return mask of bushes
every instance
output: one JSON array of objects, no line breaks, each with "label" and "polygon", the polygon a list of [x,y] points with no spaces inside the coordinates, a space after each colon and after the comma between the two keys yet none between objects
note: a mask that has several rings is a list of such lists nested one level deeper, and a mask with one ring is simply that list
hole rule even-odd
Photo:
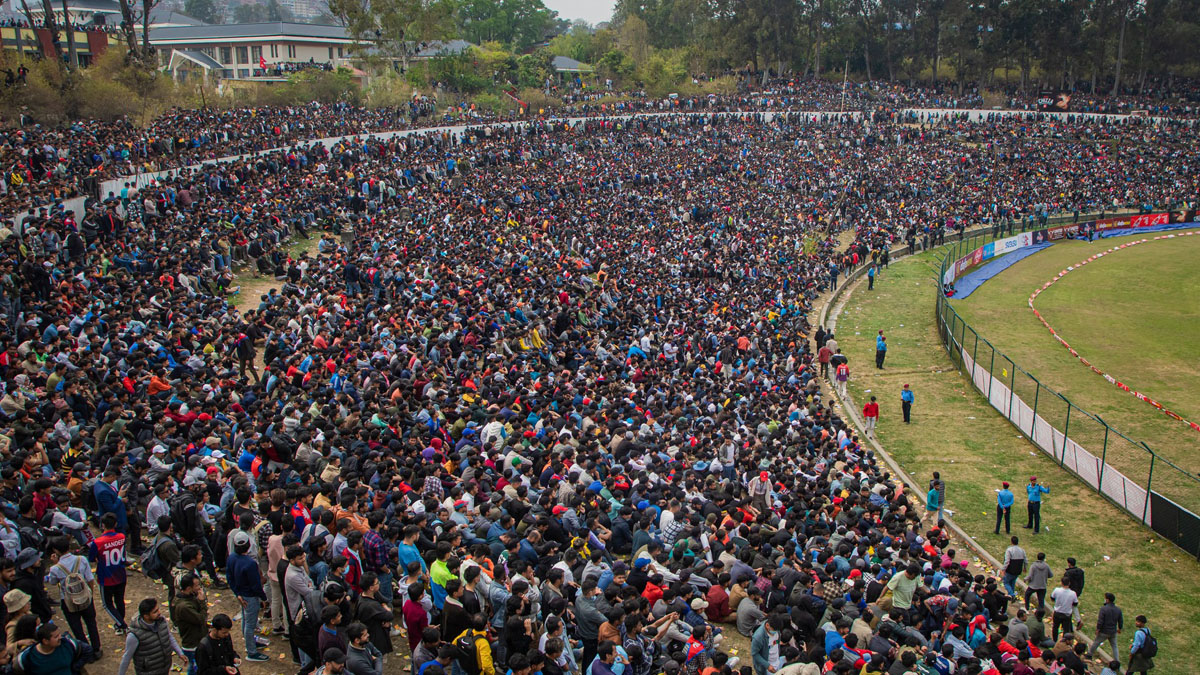
[{"label": "bushes", "polygon": [[389,69],[383,74],[372,79],[364,94],[364,99],[367,106],[372,108],[397,107],[408,104],[416,90],[413,85],[398,73]]},{"label": "bushes", "polygon": [[[157,71],[126,65],[123,51],[111,49],[89,68],[69,72],[50,60],[23,60],[29,71],[26,85],[5,88],[0,96],[0,110],[11,119],[20,113],[25,113],[38,123],[59,124],[70,118],[83,118],[110,121],[126,116],[138,123],[143,123],[164,110],[187,101],[187,93],[177,89],[166,75]],[[1,67],[16,70],[21,62],[15,54],[5,52],[0,59]]]},{"label": "bushes", "polygon": [[292,103],[304,103],[314,101],[325,103],[347,102],[358,104],[362,96],[362,89],[355,80],[352,71],[346,68],[339,68],[333,71],[313,70],[304,70],[290,76],[285,86]]}]

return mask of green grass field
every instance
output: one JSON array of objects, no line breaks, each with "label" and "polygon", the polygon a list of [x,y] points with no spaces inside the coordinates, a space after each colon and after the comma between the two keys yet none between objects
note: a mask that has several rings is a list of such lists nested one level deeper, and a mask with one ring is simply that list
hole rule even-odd
[{"label": "green grass field", "polygon": [[[1132,636],[1132,617],[1145,612],[1161,643],[1155,673],[1191,674],[1192,627],[1200,620],[1200,563],[1140,524],[1059,467],[990,406],[955,369],[938,339],[934,322],[938,250],[901,261],[884,271],[873,292],[860,282],[837,318],[837,332],[841,347],[851,360],[850,393],[859,407],[872,394],[880,398],[881,416],[877,433],[884,448],[922,485],[936,469],[948,483],[947,505],[956,521],[995,557],[1002,557],[1009,538],[993,534],[995,491],[1003,479],[1019,487],[1034,474],[1052,489],[1043,508],[1044,533],[1034,536],[1024,529],[1024,501],[1019,500],[1013,514],[1013,530],[1031,556],[1043,550],[1056,576],[1064,568],[1067,555],[1076,557],[1088,580],[1081,601],[1086,634],[1092,635],[1096,613],[1105,591],[1115,592],[1128,622],[1118,644],[1127,654]],[[914,424],[901,423],[899,392],[905,382],[915,390]],[[884,328],[891,346],[884,371],[874,369],[874,336]],[[1023,297],[1015,306],[1030,314]],[[1045,334],[1045,329],[1031,315],[1027,318]]]},{"label": "green grass field", "polygon": [[[1200,421],[1200,377],[1193,340],[1200,330],[1200,276],[1192,272],[1200,246],[1197,236],[1141,243],[1104,257],[1068,275],[1037,297],[1036,307],[1061,336],[1094,365],[1188,419]],[[1179,472],[1161,463],[1155,469],[1153,488],[1192,510],[1200,512],[1200,483],[1185,474],[1200,471],[1200,434],[1105,381],[1059,345],[1027,306],[1028,295],[1063,269],[1115,245],[1136,240],[1132,237],[1092,242],[1061,242],[1012,266],[964,300],[952,301],[957,312],[982,336],[1024,370],[1137,443],[1143,443],[1184,470]],[[1110,433],[1106,461],[1143,485],[1149,474],[1149,456],[1145,449]],[[1104,425],[1073,412],[1069,435],[1100,457],[1104,445]],[[1065,423],[1066,405],[1042,393],[1038,412],[1061,430]],[[1016,391],[1028,404],[1033,402],[1032,380],[1021,376]]]}]

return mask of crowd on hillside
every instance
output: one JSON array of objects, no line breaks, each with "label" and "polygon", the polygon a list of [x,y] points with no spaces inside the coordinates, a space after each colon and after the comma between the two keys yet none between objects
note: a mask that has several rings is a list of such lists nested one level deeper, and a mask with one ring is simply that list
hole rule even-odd
[{"label": "crowd on hillside", "polygon": [[[266,659],[270,639],[287,645],[268,672],[399,673],[396,651],[410,655],[414,675],[890,673],[1083,673],[1088,653],[1071,635],[1047,634],[1041,618],[1060,613],[1064,591],[1014,617],[1008,581],[970,571],[940,522],[924,513],[835,410],[813,360],[831,338],[810,315],[816,295],[896,241],[930,242],[980,220],[1194,198],[1200,169],[1182,127],[1018,120],[911,125],[893,110],[821,122],[804,115],[707,117],[680,115],[473,127],[461,136],[430,132],[383,140],[369,136],[377,112],[315,106],[300,111],[176,112],[181,137],[225,139],[190,158],[254,147],[355,129],[359,138],[186,170],[146,188],[107,195],[79,215],[57,206],[36,177],[0,200],[10,219],[0,231],[0,587],[7,659],[26,674],[60,673],[97,658],[111,672],[165,675],[177,657],[201,675],[230,675]],[[82,124],[29,151],[30,170],[70,162],[59,149],[104,127]],[[235,260],[278,288],[234,307]],[[126,590],[133,574],[164,584],[166,602]],[[1148,666],[1151,631],[1139,630],[1132,665]],[[733,630],[752,641],[737,661],[722,644]],[[315,238],[315,253],[289,255],[283,241]],[[104,644],[96,623],[111,620],[124,645]],[[238,604],[209,608],[218,586]],[[849,249],[834,242],[845,229],[857,233]]]},{"label": "crowd on hillside", "polygon": [[[86,194],[97,195],[101,181],[161,170],[175,169],[218,158],[290,146],[312,139],[463,123],[479,124],[521,120],[528,116],[498,116],[466,104],[440,110],[426,103],[392,107],[366,108],[343,103],[328,105],[315,102],[298,106],[194,110],[174,109],[155,118],[146,128],[139,128],[126,119],[114,122],[76,121],[62,128],[37,124],[35,120],[4,132],[0,150],[3,154],[3,189],[21,193],[24,199],[56,200]],[[959,93],[954,87],[923,88],[883,82],[839,83],[809,79],[766,78],[733,95],[650,98],[643,91],[625,92],[605,103],[611,91],[579,92],[565,95],[561,109],[539,109],[537,117],[599,117],[658,112],[752,112],[855,111],[873,114],[904,108],[982,108],[985,102],[975,87]],[[1073,111],[1129,112],[1135,109],[1182,119],[1192,117],[1199,108],[1189,102],[1196,96],[1183,80],[1172,89],[1153,89],[1161,97],[1080,97]],[[1036,97],[1012,94],[1009,108],[1037,111]],[[1167,97],[1189,93],[1187,100]]]}]

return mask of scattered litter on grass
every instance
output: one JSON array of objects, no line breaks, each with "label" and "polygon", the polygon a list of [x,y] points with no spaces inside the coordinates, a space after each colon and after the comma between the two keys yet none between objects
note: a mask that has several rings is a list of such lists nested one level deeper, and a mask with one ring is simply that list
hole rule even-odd
[{"label": "scattered litter on grass", "polygon": [[1106,555],[1104,555],[1103,558],[1104,561],[1109,561],[1111,560],[1110,556]]},{"label": "scattered litter on grass", "polygon": [[973,416],[969,416],[968,415],[967,419],[973,420],[977,418]]}]

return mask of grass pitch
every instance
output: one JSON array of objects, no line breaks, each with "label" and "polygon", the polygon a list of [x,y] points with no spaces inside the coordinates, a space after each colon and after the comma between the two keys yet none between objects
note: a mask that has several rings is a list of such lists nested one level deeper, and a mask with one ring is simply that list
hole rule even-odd
[{"label": "grass pitch", "polygon": [[[1185,418],[1200,422],[1200,371],[1194,337],[1200,333],[1200,277],[1193,263],[1200,251],[1200,238],[1193,236],[1142,243],[1110,254],[1070,273],[1036,298],[1035,306],[1062,337],[1085,358],[1120,381],[1162,403]],[[965,299],[951,302],[967,323],[1023,369],[1085,410],[1100,417],[1135,443],[1110,434],[1107,462],[1143,485],[1149,476],[1149,454],[1136,444],[1143,442],[1182,470],[1176,470],[1158,461],[1152,481],[1154,489],[1193,511],[1200,512],[1200,482],[1191,479],[1200,468],[1200,434],[1109,383],[1081,363],[1053,339],[1027,306],[1028,295],[1062,270],[1113,246],[1147,237],[1124,237],[1094,242],[1061,242],[1012,266]],[[1073,412],[1069,434],[1099,457],[1104,446],[1104,426]],[[1039,412],[1062,430],[1066,406],[1041,392]],[[1026,378],[1026,385],[1016,390],[1029,404],[1034,400]]]},{"label": "grass pitch", "polygon": [[[1024,501],[1020,498],[1013,513],[1013,530],[1031,557],[1044,550],[1057,579],[1069,555],[1075,557],[1087,576],[1081,604],[1085,634],[1093,635],[1095,618],[1105,592],[1114,592],[1128,624],[1118,640],[1125,664],[1133,633],[1132,617],[1145,612],[1161,643],[1154,673],[1194,673],[1192,628],[1200,621],[1200,563],[1137,522],[1061,468],[999,415],[954,367],[935,333],[933,304],[938,291],[935,278],[940,260],[936,251],[901,261],[882,273],[874,291],[867,291],[865,282],[857,285],[837,320],[837,337],[852,366],[850,392],[859,407],[872,394],[879,398],[881,414],[877,435],[883,446],[922,485],[938,470],[947,484],[947,505],[956,521],[995,557],[1002,558],[1009,537],[993,534],[995,491],[1005,479],[1019,489],[1032,474],[1052,488],[1042,509],[1045,532],[1036,536],[1024,529]],[[1029,331],[1049,354],[1069,355],[1051,339],[1024,303],[1029,291],[1022,289],[1009,320],[1033,323]],[[890,346],[884,371],[874,369],[874,339],[878,329],[885,329]],[[901,422],[900,389],[910,382],[916,397],[911,426]],[[1068,364],[1093,380],[1095,388],[1112,387],[1077,363]],[[1115,389],[1134,404],[1150,407]],[[1053,247],[1029,259],[1034,261],[1058,247]]]}]

